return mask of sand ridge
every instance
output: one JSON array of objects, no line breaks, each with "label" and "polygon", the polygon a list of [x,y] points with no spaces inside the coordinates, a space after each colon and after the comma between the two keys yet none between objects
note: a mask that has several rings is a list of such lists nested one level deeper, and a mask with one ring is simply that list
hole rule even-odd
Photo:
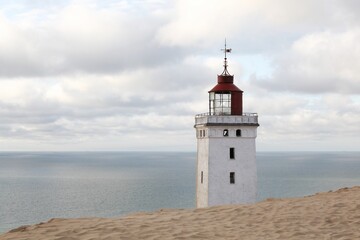
[{"label": "sand ridge", "polygon": [[360,239],[360,187],[340,189],[334,192],[321,193],[307,197],[287,199],[270,199],[251,205],[229,205],[198,209],[165,209],[149,213],[138,213],[119,218],[88,218],[66,219],[52,219],[45,223],[20,227],[0,236],[0,240],[33,240],[56,240],[94,240],[101,239],[105,240],[120,239],[243,239],[322,239],[332,240],[336,239],[349,240]]}]

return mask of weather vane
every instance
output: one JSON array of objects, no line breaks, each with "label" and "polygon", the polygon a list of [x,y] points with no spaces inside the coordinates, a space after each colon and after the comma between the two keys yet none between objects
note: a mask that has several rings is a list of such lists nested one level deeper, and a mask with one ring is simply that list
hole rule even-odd
[{"label": "weather vane", "polygon": [[231,53],[232,49],[227,48],[226,39],[225,37],[225,48],[220,50],[223,51],[225,55],[224,60],[224,70],[222,74],[220,75],[230,75],[227,69],[227,53]]}]

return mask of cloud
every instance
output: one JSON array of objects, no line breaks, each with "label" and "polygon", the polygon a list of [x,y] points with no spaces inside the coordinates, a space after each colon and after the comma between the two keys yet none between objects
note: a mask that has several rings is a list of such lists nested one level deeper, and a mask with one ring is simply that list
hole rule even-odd
[{"label": "cloud", "polygon": [[335,32],[329,32],[329,31],[310,34],[296,41],[288,51],[281,55],[274,61],[276,66],[273,76],[268,79],[254,79],[255,84],[269,89],[273,91],[284,91],[314,93],[321,93],[325,92],[359,94],[360,92],[360,49],[358,46],[360,39],[360,28],[354,28],[341,33]]},{"label": "cloud", "polygon": [[[179,48],[160,45],[154,37],[157,29],[162,22],[162,18],[155,14],[146,16],[130,14],[121,10],[108,8],[97,9],[85,4],[79,4],[75,2],[60,9],[49,16],[45,15],[41,12],[36,11],[40,16],[33,21],[32,17],[22,16],[16,21],[11,21],[5,17],[0,15],[0,27],[4,36],[0,41],[0,77],[48,76],[81,72],[105,73],[118,72],[131,69],[152,67],[178,60],[185,53]],[[42,17],[42,21],[37,20]]]},{"label": "cloud", "polygon": [[276,113],[271,113],[274,108],[272,105],[275,105],[275,109],[284,107],[284,102],[278,102],[276,98],[269,103],[260,99],[259,104],[264,109],[268,106],[268,111],[259,111],[259,118],[260,126],[258,130],[258,147],[263,150],[272,151],[276,150],[285,151],[302,151],[305,149],[309,151],[333,151],[337,150],[348,151],[357,151],[358,147],[357,141],[359,132],[360,116],[360,105],[357,99],[353,97],[345,97],[339,94],[327,94],[321,97],[304,98],[296,100],[289,96],[284,96],[282,100],[286,101],[286,97],[290,101],[297,102],[297,107],[289,111],[285,109]]},{"label": "cloud", "polygon": [[222,69],[221,47],[225,36],[234,52],[229,56],[230,72],[234,74],[236,83],[244,92],[244,111],[259,113],[259,150],[303,150],[315,148],[349,150],[357,149],[356,140],[360,118],[359,107],[359,47],[359,10],[357,1],[292,1],[278,0],[269,2],[264,0],[247,1],[181,0],[172,2],[159,0],[126,1],[106,0],[81,0],[44,3],[40,1],[5,1],[0,12],[0,27],[2,34],[0,42],[0,147],[5,150],[195,150],[194,115],[208,111],[208,92],[216,83],[216,76]]},{"label": "cloud", "polygon": [[290,1],[278,0],[269,2],[265,0],[245,1],[228,0],[224,1],[208,0],[190,1],[192,0],[181,0],[176,2],[176,11],[171,17],[170,21],[161,28],[158,34],[158,38],[162,43],[174,46],[194,46],[204,48],[217,44],[226,37],[230,40],[232,47],[237,49],[240,53],[252,53],[275,52],[280,49],[288,47],[294,40],[311,32],[320,31],[329,27],[338,29],[353,23],[357,23],[357,16],[358,12],[341,1],[329,1],[332,3],[321,1]]},{"label": "cloud", "polygon": [[[193,136],[193,117],[197,112],[206,112],[207,91],[202,88],[208,83],[209,74],[206,65],[193,66],[193,61],[185,60],[180,64],[176,66],[168,66],[165,70],[161,67],[129,70],[115,74],[98,74],[88,73],[54,76],[49,77],[13,78],[1,81],[0,96],[0,112],[1,118],[0,125],[2,140],[11,138],[13,142],[20,141],[23,147],[25,139],[32,139],[41,150],[50,146],[53,150],[59,141],[68,149],[77,146],[82,150],[85,146],[94,145],[95,149],[109,149],[109,145],[102,143],[106,139],[113,139],[118,145],[110,145],[114,148],[132,148],[130,143],[135,144],[141,139],[151,138],[156,134],[160,139],[141,143],[142,149],[164,146],[168,143],[184,145],[188,148],[191,148],[192,141],[179,140],[169,141],[169,135],[179,135],[183,138]],[[99,141],[97,145],[88,143]],[[211,77],[215,83],[216,75]]]}]

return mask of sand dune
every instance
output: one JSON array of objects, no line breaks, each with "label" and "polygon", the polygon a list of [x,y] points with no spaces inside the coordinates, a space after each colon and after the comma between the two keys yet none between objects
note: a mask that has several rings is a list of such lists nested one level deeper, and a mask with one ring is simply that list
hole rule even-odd
[{"label": "sand dune", "polygon": [[162,210],[151,213],[139,213],[120,218],[111,219],[105,218],[52,219],[48,222],[30,226],[24,226],[13,230],[0,236],[0,240],[17,239],[38,240],[47,239],[67,240],[128,239],[255,239],[318,239],[337,239],[348,240],[360,239],[360,187],[341,189],[335,192],[321,193],[308,197],[288,199],[271,199],[251,205],[236,205],[220,206],[201,209],[183,210]]}]

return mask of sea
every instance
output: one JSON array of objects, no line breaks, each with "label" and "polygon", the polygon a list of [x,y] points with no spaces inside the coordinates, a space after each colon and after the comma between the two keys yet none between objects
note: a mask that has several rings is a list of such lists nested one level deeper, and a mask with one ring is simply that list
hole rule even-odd
[{"label": "sea", "polygon": [[[192,152],[0,152],[0,233],[24,225],[40,223],[53,218],[104,217],[118,217],[135,212],[152,211],[160,209],[175,208],[188,209],[195,208],[195,183],[196,153]],[[298,197],[345,187],[360,185],[360,152],[257,152],[258,180],[258,202],[268,198]]]}]

